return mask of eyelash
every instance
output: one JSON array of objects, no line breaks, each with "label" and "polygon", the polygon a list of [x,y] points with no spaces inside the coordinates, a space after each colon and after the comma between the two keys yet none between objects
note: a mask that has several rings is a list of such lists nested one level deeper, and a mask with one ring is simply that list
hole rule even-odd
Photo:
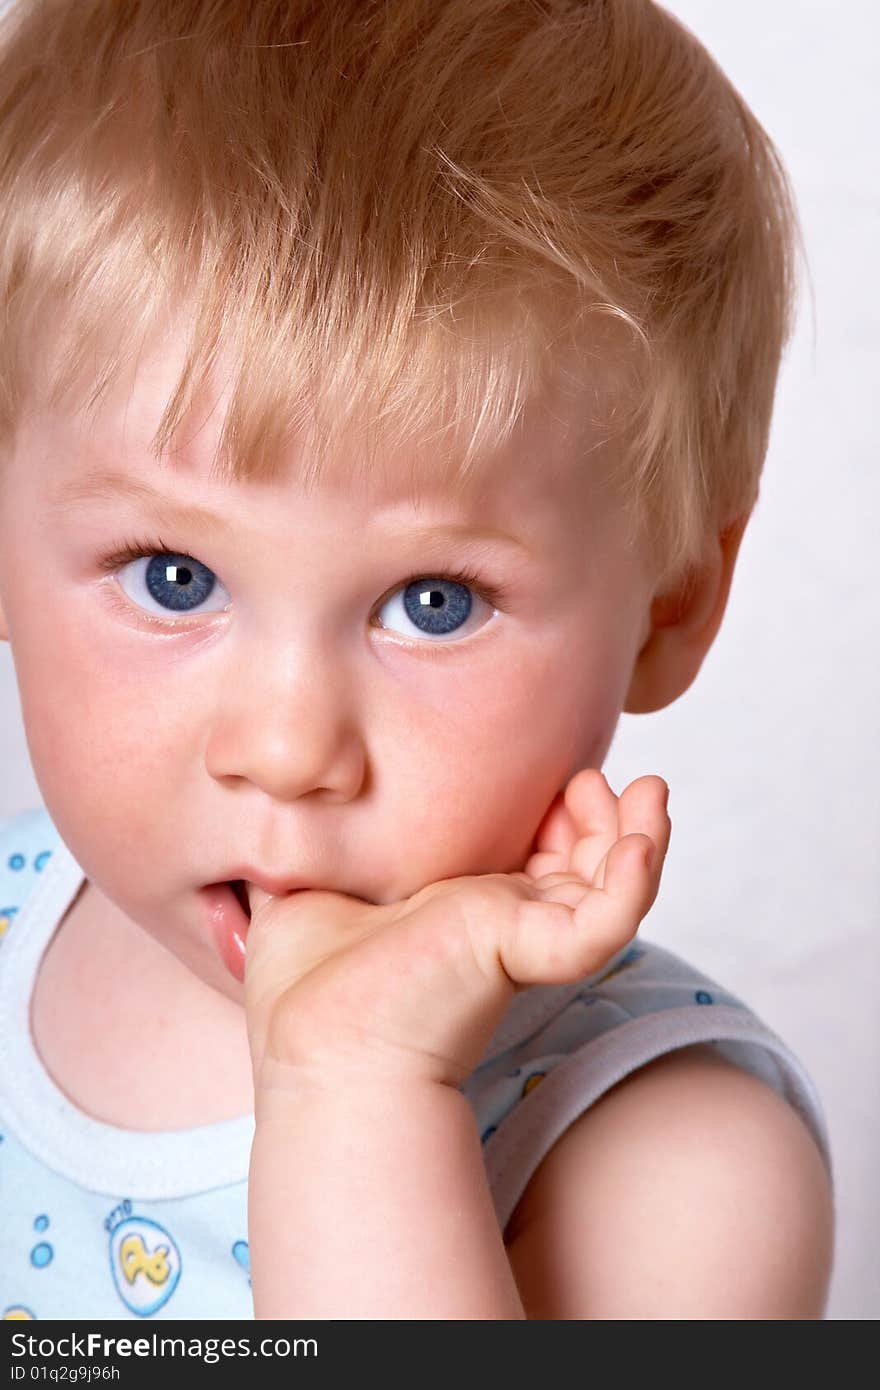
[{"label": "eyelash", "polygon": [[[468,587],[492,608],[503,608],[507,599],[507,590],[501,585],[487,582],[470,567],[466,566],[458,569],[414,572],[396,588],[404,588],[417,580],[428,578],[438,578]],[[190,559],[196,558],[178,550],[160,538],[148,538],[124,540],[121,545],[110,552],[103,554],[98,561],[99,568],[106,573],[111,573],[138,559],[157,554],[180,554]],[[163,625],[167,627],[181,627],[185,625],[144,613],[143,619],[153,625]]]}]

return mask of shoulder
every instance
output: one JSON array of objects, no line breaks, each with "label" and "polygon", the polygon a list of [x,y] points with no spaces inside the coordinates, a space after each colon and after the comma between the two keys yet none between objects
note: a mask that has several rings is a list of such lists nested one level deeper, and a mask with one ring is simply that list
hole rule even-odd
[{"label": "shoulder", "polygon": [[536,1170],[507,1227],[508,1254],[528,1319],[817,1319],[823,1316],[833,1253],[833,1200],[827,1173],[815,1141],[797,1112],[761,1079],[729,1063],[707,1045],[693,1045],[661,1057],[619,1082],[565,1131]]}]

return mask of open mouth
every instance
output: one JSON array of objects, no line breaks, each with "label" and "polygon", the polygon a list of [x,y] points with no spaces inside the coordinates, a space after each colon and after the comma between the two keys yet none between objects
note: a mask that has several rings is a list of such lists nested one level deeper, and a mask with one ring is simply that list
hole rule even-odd
[{"label": "open mouth", "polygon": [[230,881],[230,886],[246,916],[250,921],[251,913],[247,894],[243,880]]},{"label": "open mouth", "polygon": [[232,881],[228,880],[205,885],[200,891],[205,914],[205,929],[229,972],[240,983],[244,983],[246,946],[251,919],[244,880]]}]

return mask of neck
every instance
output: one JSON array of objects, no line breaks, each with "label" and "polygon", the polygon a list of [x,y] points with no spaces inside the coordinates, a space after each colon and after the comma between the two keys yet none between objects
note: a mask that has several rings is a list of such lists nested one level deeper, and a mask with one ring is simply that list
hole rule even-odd
[{"label": "neck", "polygon": [[41,961],[31,1003],[31,1028],[36,1048],[51,1078],[75,1106],[93,1118],[125,1129],[154,1131],[207,1125],[253,1112],[252,1078],[244,1009],[203,983],[87,881],[61,921]]}]

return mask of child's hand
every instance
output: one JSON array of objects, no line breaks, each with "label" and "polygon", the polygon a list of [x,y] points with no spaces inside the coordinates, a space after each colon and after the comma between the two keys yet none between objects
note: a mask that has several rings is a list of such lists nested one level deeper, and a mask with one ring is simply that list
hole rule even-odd
[{"label": "child's hand", "polygon": [[457,1087],[477,1065],[514,992],[531,984],[572,982],[596,971],[632,937],[655,900],[672,827],[665,809],[669,789],[661,777],[639,777],[617,799],[598,769],[580,770],[543,821],[524,872],[443,879],[394,904],[376,905],[338,893],[310,889],[276,898],[250,887],[252,919],[247,940],[245,998],[255,1086],[283,1087],[292,1076],[390,1076],[434,1080]]}]

